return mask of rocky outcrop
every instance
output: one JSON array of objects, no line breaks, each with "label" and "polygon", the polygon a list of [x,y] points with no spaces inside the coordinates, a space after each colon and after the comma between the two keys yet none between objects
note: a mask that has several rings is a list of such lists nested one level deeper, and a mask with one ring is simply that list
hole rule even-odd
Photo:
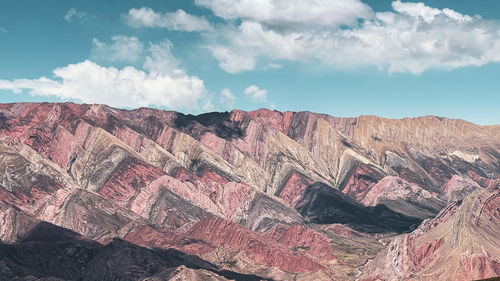
[{"label": "rocky outcrop", "polygon": [[188,232],[188,236],[200,241],[216,246],[222,246],[228,248],[233,251],[243,251],[256,262],[280,268],[293,272],[309,272],[319,270],[323,266],[304,255],[297,254],[283,246],[291,247],[285,243],[277,243],[267,237],[260,234],[254,233],[234,223],[215,219],[201,221]]},{"label": "rocky outcrop", "polygon": [[443,187],[443,192],[441,195],[442,198],[448,202],[456,202],[461,200],[471,193],[478,190],[482,189],[480,185],[475,181],[469,178],[465,178],[458,175],[454,175]]},{"label": "rocky outcrop", "polygon": [[367,265],[360,276],[360,280],[473,280],[500,275],[500,244],[497,236],[500,224],[500,186],[492,186],[489,190],[475,192],[462,201],[450,205],[434,218],[427,220],[417,229],[411,233],[395,237],[384,251],[378,254],[376,258]]},{"label": "rocky outcrop", "polygon": [[[395,235],[412,231],[425,219],[443,216],[441,210],[451,203],[458,206],[493,183],[500,175],[500,126],[477,126],[464,121],[431,116],[393,120],[370,116],[343,118],[308,112],[281,112],[262,109],[250,112],[237,111],[191,115],[146,108],[125,110],[99,105],[82,105],[70,103],[18,103],[0,105],[0,239],[5,243],[14,243],[39,223],[48,222],[68,229],[91,240],[105,245],[119,239],[150,249],[172,249],[203,257],[218,267],[234,272],[279,280],[351,280],[361,271],[366,263],[382,251],[392,237],[402,237],[411,244],[414,234]],[[205,268],[197,269],[182,264],[148,276],[149,280],[178,278],[233,279]],[[453,239],[438,235],[415,246],[415,260],[439,259]],[[473,260],[462,259],[462,264],[493,268],[483,256]],[[471,250],[465,246],[452,253],[454,257]],[[487,269],[477,276],[493,275],[495,271]],[[452,225],[444,224],[442,232],[450,231]],[[428,266],[421,262],[417,267],[422,268]],[[387,249],[383,253],[392,256]]]},{"label": "rocky outcrop", "polygon": [[306,189],[305,195],[297,205],[297,210],[310,221],[317,223],[328,224],[340,223],[365,232],[403,232],[408,231],[415,227],[422,221],[418,218],[407,216],[392,210],[383,205],[377,205],[374,207],[365,207],[353,201],[344,195],[339,191],[327,186],[323,184],[313,184]]},{"label": "rocky outcrop", "polygon": [[[74,232],[45,223],[40,223],[17,244],[0,244],[0,280],[20,280],[14,278],[25,278],[24,280],[178,280],[263,280],[259,277],[254,275],[246,275],[219,269],[214,265],[196,257],[174,250],[154,250],[143,248],[122,240],[116,239],[105,246],[87,239]],[[193,278],[191,279],[174,279],[176,278]]]},{"label": "rocky outcrop", "polygon": [[409,183],[404,180],[403,179],[391,176],[387,176],[381,180],[366,193],[361,201],[362,205],[369,206],[383,205],[394,211],[405,215],[423,219],[433,217],[447,205],[434,194],[422,188],[415,184]]}]

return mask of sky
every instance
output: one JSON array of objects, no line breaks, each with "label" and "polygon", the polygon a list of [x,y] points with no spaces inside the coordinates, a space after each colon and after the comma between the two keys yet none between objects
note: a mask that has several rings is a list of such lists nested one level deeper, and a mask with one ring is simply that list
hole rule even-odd
[{"label": "sky", "polygon": [[42,101],[59,102],[98,103],[123,108],[134,108],[146,106],[197,114],[210,111],[225,111],[233,109],[252,110],[264,107],[284,111],[312,111],[338,116],[376,115],[392,118],[432,115],[464,119],[483,125],[500,124],[500,0],[437,0],[417,2],[376,0],[124,0],[5,0],[0,2],[0,102]]}]

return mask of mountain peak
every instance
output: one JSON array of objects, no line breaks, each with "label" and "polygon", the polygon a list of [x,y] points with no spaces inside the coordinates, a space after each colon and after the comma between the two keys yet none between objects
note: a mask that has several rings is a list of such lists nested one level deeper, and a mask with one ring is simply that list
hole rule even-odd
[{"label": "mountain peak", "polygon": [[[500,126],[479,126],[466,121],[429,116],[414,118],[392,119],[370,116],[347,118],[309,112],[282,112],[266,109],[247,112],[239,110],[194,115],[148,108],[125,110],[106,106],[69,103],[0,103],[0,218],[0,250],[10,254],[25,249],[27,244],[54,249],[54,253],[70,253],[72,258],[65,259],[68,274],[37,263],[21,262],[32,257],[0,258],[0,278],[26,277],[70,279],[79,274],[83,265],[98,269],[84,273],[102,280],[137,272],[137,276],[170,279],[178,276],[246,280],[352,280],[358,278],[393,279],[400,272],[409,278],[430,277],[441,280],[467,280],[499,274],[494,247],[499,242],[490,232],[499,225],[497,193],[500,174]],[[476,264],[485,261],[484,271],[474,267],[464,267],[458,276],[452,274],[459,264]],[[454,263],[441,263],[442,271],[434,262],[446,258]],[[127,257],[122,263],[109,260],[122,255]],[[385,262],[394,258],[402,260],[397,265]],[[483,241],[484,254],[478,244],[470,241]],[[168,263],[166,271],[155,270]],[[33,255],[45,256],[31,248]],[[473,214],[474,220],[469,220],[465,214]]]}]

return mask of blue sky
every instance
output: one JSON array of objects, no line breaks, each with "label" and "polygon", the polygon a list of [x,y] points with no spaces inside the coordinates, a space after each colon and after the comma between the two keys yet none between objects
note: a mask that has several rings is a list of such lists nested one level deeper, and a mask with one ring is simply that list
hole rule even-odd
[{"label": "blue sky", "polygon": [[448,0],[415,2],[371,0],[273,0],[263,1],[233,0],[133,1],[11,0],[0,2],[0,102],[33,101],[70,101],[90,103],[105,103],[113,106],[129,108],[149,106],[192,113],[237,108],[248,110],[264,107],[282,110],[323,112],[336,116],[352,116],[372,114],[393,118],[434,115],[465,119],[481,124],[500,124],[500,2],[495,0],[468,1]]}]

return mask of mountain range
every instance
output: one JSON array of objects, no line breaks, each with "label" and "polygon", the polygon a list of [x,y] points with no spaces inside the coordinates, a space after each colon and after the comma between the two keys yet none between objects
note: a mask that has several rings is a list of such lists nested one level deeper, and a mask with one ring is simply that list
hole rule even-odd
[{"label": "mountain range", "polygon": [[191,115],[149,108],[126,110],[106,106],[68,103],[0,103],[0,280],[409,280],[475,280],[500,275],[500,126],[481,126],[462,120],[432,116],[398,119],[387,119],[375,116],[344,118],[309,112],[281,112],[265,109],[248,112],[238,110]]}]

